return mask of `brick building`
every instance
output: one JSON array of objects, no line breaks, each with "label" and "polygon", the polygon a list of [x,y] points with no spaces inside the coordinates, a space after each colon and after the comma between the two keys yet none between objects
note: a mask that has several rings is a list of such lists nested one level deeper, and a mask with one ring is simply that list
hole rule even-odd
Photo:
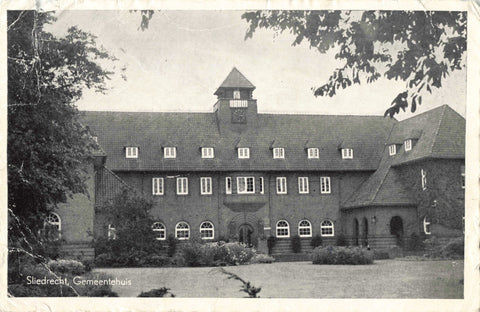
[{"label": "brick building", "polygon": [[[171,234],[181,240],[197,237],[209,240],[237,240],[264,248],[266,237],[273,236],[286,243],[292,236],[299,235],[306,247],[313,236],[320,235],[325,243],[333,243],[340,234],[352,244],[368,244],[376,249],[394,246],[413,233],[428,235],[460,235],[459,230],[453,230],[464,215],[464,189],[465,119],[445,105],[403,121],[375,116],[341,116],[257,113],[257,101],[252,97],[255,86],[234,68],[216,91],[217,101],[210,113],[85,112],[83,118],[100,146],[94,163],[90,165],[90,197],[80,195],[61,207],[49,222],[59,224],[66,250],[92,254],[90,243],[94,237],[114,237],[114,226],[95,213],[95,207],[114,196],[122,185],[129,185],[154,200],[153,216],[157,221],[152,227],[160,241]],[[457,218],[451,226],[437,225],[440,216]],[[443,204],[443,215],[431,210]],[[445,204],[443,194],[449,194]]]}]

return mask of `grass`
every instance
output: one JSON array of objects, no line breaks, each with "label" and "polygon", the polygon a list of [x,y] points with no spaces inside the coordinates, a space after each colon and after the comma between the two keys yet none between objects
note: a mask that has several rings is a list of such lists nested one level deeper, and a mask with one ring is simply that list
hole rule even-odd
[{"label": "grass", "polygon": [[[420,261],[376,260],[373,265],[314,265],[309,262],[285,262],[269,264],[255,264],[242,266],[226,267],[226,269],[258,287],[262,287],[261,298],[432,298],[459,299],[463,298],[463,284],[459,281],[463,280],[463,261]],[[119,279],[132,279],[132,286],[114,286],[113,289],[122,297],[135,297],[141,292],[155,288],[166,287],[178,297],[241,297],[246,295],[239,291],[239,283],[228,279],[224,275],[208,267],[199,268],[128,268],[96,269]]]}]

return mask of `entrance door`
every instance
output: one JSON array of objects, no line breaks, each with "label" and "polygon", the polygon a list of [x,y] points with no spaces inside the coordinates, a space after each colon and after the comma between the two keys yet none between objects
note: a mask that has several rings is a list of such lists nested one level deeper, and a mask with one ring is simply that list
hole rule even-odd
[{"label": "entrance door", "polygon": [[355,217],[353,227],[354,227],[353,231],[354,235],[354,245],[358,246],[359,244],[359,223],[357,219]]},{"label": "entrance door", "polygon": [[239,228],[239,233],[238,238],[239,236],[239,242],[244,244],[249,247],[253,246],[254,238],[254,230],[252,226],[248,224],[241,224]]},{"label": "entrance door", "polygon": [[395,216],[391,218],[390,223],[390,232],[391,234],[396,236],[397,240],[397,245],[402,246],[403,246],[403,223],[402,218],[398,216]]}]

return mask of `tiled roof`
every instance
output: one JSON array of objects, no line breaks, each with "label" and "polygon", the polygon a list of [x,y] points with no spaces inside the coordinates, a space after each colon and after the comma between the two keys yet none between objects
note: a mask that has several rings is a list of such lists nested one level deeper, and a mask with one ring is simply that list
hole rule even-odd
[{"label": "tiled roof", "polygon": [[215,93],[216,94],[217,94],[219,88],[242,88],[255,90],[255,87],[238,69],[234,67],[226,78],[223,82],[219,87]]},{"label": "tiled roof", "polygon": [[[83,120],[98,138],[98,142],[107,154],[106,167],[114,171],[144,170],[161,171],[218,171],[241,170],[246,171],[283,170],[324,170],[364,170],[373,171],[378,167],[384,146],[393,125],[397,123],[394,119],[372,116],[291,115],[283,114],[258,114],[258,121],[256,125],[250,124],[248,130],[241,134],[233,132],[220,133],[214,113],[166,113],[84,112]],[[343,160],[338,148],[346,139],[354,150],[354,159]],[[273,159],[271,145],[273,141],[280,141],[285,149],[285,159]],[[205,147],[205,142],[211,143],[215,148],[215,159],[201,159],[200,148]],[[320,159],[308,159],[305,145],[308,140],[310,146],[318,143]],[[177,159],[163,159],[162,147],[173,145],[177,147]],[[125,159],[125,146],[139,146],[139,159]],[[250,159],[238,159],[236,147],[239,142],[244,146],[250,147]]]},{"label": "tiled roof", "polygon": [[114,199],[116,195],[118,195],[124,187],[129,187],[125,182],[114,173],[105,167],[101,167],[100,170],[96,170],[95,189],[95,205],[99,206],[103,205],[106,201]]},{"label": "tiled roof", "polygon": [[447,105],[444,105],[400,122],[396,124],[388,141],[391,143],[397,143],[402,144],[404,140],[409,138],[416,139],[413,143],[412,150],[405,152],[404,148],[398,149],[398,153],[395,157],[394,166],[426,158],[464,158],[465,152],[465,119]]}]

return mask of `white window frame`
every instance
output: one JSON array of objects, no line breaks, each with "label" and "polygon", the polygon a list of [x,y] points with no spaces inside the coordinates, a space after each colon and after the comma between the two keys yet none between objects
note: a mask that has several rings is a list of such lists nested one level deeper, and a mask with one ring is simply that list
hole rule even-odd
[{"label": "white window frame", "polygon": [[431,223],[432,222],[427,221],[427,216],[425,216],[423,220],[423,225],[424,233],[427,235],[431,235],[431,229],[429,227]]},{"label": "white window frame", "polygon": [[[248,177],[237,177],[237,194],[254,194],[255,192],[255,178],[250,176]],[[251,179],[253,187],[253,190],[249,191],[248,190],[248,181]],[[243,184],[245,185],[245,190],[241,191],[240,189],[240,185]],[[243,180],[243,183],[240,183],[241,180]]]},{"label": "white window frame", "polygon": [[308,194],[309,192],[309,181],[308,177],[298,177],[298,190],[299,194]]},{"label": "white window frame", "polygon": [[[321,224],[321,236],[326,237],[333,237],[334,235],[334,224],[331,220],[325,219],[327,220],[323,220]],[[330,232],[331,229],[331,233],[327,233],[325,232]]]},{"label": "white window frame", "polygon": [[[181,221],[177,223],[175,227],[175,238],[179,240],[188,240],[190,237],[190,227],[188,223],[184,221]],[[186,235],[179,235],[180,231],[182,233],[186,233]],[[183,228],[178,227],[181,225],[186,225],[186,227],[181,227]]]},{"label": "white window frame", "polygon": [[[200,230],[200,235],[201,239],[206,240],[210,239],[214,239],[214,226],[212,222],[208,221],[205,221],[200,224],[199,232]],[[207,233],[211,233],[211,235],[205,236],[203,235]],[[210,226],[212,227],[207,227]]]},{"label": "white window frame", "polygon": [[126,147],[125,150],[126,154],[126,158],[138,158],[138,147]]},{"label": "white window frame", "polygon": [[259,177],[259,192],[260,194],[264,194],[264,179],[263,177]]},{"label": "white window frame", "polygon": [[321,194],[331,194],[331,181],[330,177],[320,177],[320,190]]},{"label": "white window frame", "polygon": [[464,189],[465,189],[465,167],[463,164],[460,169],[461,171],[461,188]]},{"label": "white window frame", "polygon": [[212,147],[203,147],[201,148],[202,158],[206,158],[209,159],[214,158],[214,148]]},{"label": "white window frame", "polygon": [[392,156],[396,155],[396,146],[395,144],[391,144],[390,146],[389,144],[389,155]]},{"label": "white window frame", "polygon": [[230,177],[226,177],[225,180],[225,193],[228,194],[232,194],[232,188],[233,190],[232,183],[232,178]]},{"label": "white window frame", "polygon": [[342,151],[342,159],[353,159],[353,149],[349,148],[343,148]]},{"label": "white window frame", "polygon": [[287,178],[285,177],[277,177],[276,180],[276,193],[279,194],[287,194]]},{"label": "white window frame", "polygon": [[108,224],[107,233],[107,240],[116,240],[117,236],[116,233],[116,229],[114,225],[112,224]]},{"label": "white window frame", "polygon": [[[279,220],[276,224],[276,229],[275,234],[276,232],[276,237],[281,238],[286,238],[290,237],[290,230],[289,223],[285,220]],[[285,226],[280,226],[278,225],[282,222],[283,222],[287,225]],[[279,231],[282,231],[280,235],[279,232]]]},{"label": "white window frame", "polygon": [[166,228],[164,224],[160,222],[154,222],[152,225],[152,230],[154,233],[156,241],[157,240],[166,240]]},{"label": "white window frame", "polygon": [[274,148],[273,149],[273,158],[276,159],[284,159],[285,157],[285,152],[284,148],[278,147]]},{"label": "white window frame", "polygon": [[[301,220],[298,224],[298,235],[301,237],[312,237],[312,226],[310,221],[305,219],[303,220]],[[302,233],[302,230],[308,230],[308,234]],[[308,223],[308,225],[302,224],[303,223]]]},{"label": "white window frame", "polygon": [[238,90],[234,90],[233,93],[233,99],[239,99],[241,98],[241,94],[240,90],[236,89]]},{"label": "white window frame", "polygon": [[[178,177],[176,181],[176,190],[177,195],[188,195],[188,178],[186,177]],[[185,181],[185,184],[183,184],[183,181]]]},{"label": "white window frame", "polygon": [[152,194],[155,195],[164,195],[164,178],[160,177],[155,177],[153,178],[152,179]]},{"label": "white window frame", "polygon": [[241,159],[249,159],[250,157],[250,148],[246,147],[240,147],[242,148],[238,148],[238,158]]},{"label": "white window frame", "polygon": [[176,147],[164,147],[164,158],[169,159],[177,158],[176,157]]},{"label": "white window frame", "polygon": [[201,177],[200,180],[200,185],[201,195],[211,195],[213,187],[212,186],[212,178],[210,177]]},{"label": "white window frame", "polygon": [[45,229],[47,225],[51,226],[56,227],[57,230],[56,237],[51,237],[52,240],[57,240],[61,238],[61,219],[60,217],[57,213],[53,212],[49,212],[46,216],[44,221],[43,228],[46,235],[46,237],[48,237],[47,233]]},{"label": "white window frame", "polygon": [[412,140],[410,139],[408,139],[404,141],[404,147],[405,151],[410,151],[412,148]]},{"label": "white window frame", "polygon": [[308,159],[319,159],[319,148],[308,148],[307,151]]},{"label": "white window frame", "polygon": [[427,188],[427,176],[426,169],[425,171],[422,167],[421,172],[421,186],[423,191],[425,191]]}]

